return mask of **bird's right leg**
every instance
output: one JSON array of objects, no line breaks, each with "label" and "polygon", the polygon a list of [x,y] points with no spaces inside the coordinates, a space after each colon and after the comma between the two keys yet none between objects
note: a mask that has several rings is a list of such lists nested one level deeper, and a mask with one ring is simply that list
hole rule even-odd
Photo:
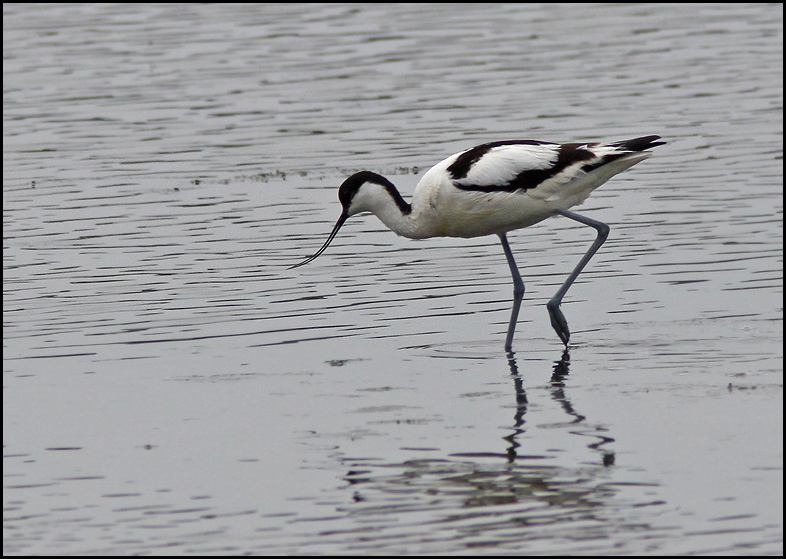
[{"label": "bird's right leg", "polygon": [[510,249],[505,232],[499,235],[512,276],[514,286],[513,299],[513,303],[509,325],[505,343],[505,350],[510,352],[512,347],[512,342],[518,317],[520,307],[523,297],[525,291],[525,287]]},{"label": "bird's right leg", "polygon": [[607,238],[610,230],[609,226],[604,223],[564,210],[555,210],[555,214],[564,216],[583,224],[593,227],[598,233],[595,241],[557,292],[547,304],[547,308],[550,315],[552,326],[567,348],[570,332],[565,318],[560,308],[563,297],[583,269]]}]

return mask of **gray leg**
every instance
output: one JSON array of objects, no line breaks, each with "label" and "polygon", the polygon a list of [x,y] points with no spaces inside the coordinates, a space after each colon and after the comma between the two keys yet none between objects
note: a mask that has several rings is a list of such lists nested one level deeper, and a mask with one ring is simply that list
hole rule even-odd
[{"label": "gray leg", "polygon": [[609,226],[601,222],[564,210],[555,210],[554,213],[574,220],[578,222],[592,227],[597,230],[597,236],[595,241],[575,268],[557,292],[547,304],[547,308],[549,312],[552,325],[560,338],[567,347],[570,335],[566,319],[559,307],[565,294],[583,269],[607,238],[609,233]]},{"label": "gray leg", "polygon": [[517,267],[507,240],[506,234],[502,233],[499,236],[509,265],[513,280],[514,287],[513,298],[513,305],[511,311],[511,315],[505,345],[505,350],[510,352],[512,347],[512,343],[520,307],[525,289],[525,287]]}]

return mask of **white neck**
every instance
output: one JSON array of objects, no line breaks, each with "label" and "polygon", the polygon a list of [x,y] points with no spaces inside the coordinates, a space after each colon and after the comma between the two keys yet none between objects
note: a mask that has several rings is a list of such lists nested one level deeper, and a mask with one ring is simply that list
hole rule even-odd
[{"label": "white neck", "polygon": [[366,182],[362,185],[354,196],[348,214],[349,216],[368,211],[374,214],[391,230],[399,235],[412,239],[424,238],[432,236],[428,220],[423,220],[416,203],[412,206],[403,200],[397,189],[391,183],[386,186],[370,182]]}]

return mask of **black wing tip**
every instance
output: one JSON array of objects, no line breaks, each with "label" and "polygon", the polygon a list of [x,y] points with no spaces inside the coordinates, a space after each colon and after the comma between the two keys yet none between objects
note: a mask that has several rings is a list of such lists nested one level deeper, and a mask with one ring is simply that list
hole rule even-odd
[{"label": "black wing tip", "polygon": [[661,140],[661,136],[655,135],[646,136],[622,141],[611,144],[612,146],[616,146],[632,152],[638,152],[647,150],[668,143],[666,142],[657,140]]}]

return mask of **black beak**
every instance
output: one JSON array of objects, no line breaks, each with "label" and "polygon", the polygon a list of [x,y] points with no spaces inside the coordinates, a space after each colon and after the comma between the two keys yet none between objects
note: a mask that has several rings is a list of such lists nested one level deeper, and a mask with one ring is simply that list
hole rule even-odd
[{"label": "black beak", "polygon": [[347,213],[345,211],[340,217],[337,222],[329,236],[324,244],[314,255],[299,263],[289,267],[288,269],[296,268],[304,265],[312,261],[318,257],[328,246],[332,241],[348,217]]}]

